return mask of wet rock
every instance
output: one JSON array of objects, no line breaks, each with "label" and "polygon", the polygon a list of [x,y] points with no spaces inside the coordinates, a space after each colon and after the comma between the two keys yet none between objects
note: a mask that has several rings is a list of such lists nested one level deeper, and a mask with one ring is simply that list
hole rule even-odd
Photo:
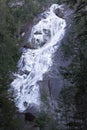
[{"label": "wet rock", "polygon": [[64,12],[60,9],[59,8],[55,10],[55,13],[58,17],[63,18],[64,16]]},{"label": "wet rock", "polygon": [[25,43],[23,47],[26,48],[32,49],[36,49],[33,45],[32,43],[28,42],[26,43]]},{"label": "wet rock", "polygon": [[[29,48],[31,48],[36,49],[41,47],[49,41],[51,36],[51,33],[49,29],[42,29],[41,31],[37,30],[34,32],[34,37],[30,40],[32,41],[28,43]],[[41,36],[41,40],[40,38]]]},{"label": "wet rock", "polygon": [[33,122],[34,121],[36,117],[31,113],[30,112],[26,112],[24,115],[25,117],[25,121]]},{"label": "wet rock", "polygon": [[28,106],[30,107],[26,107],[28,108],[24,111],[25,115],[27,113],[31,113],[33,116],[38,117],[39,113],[39,110],[37,106],[33,103]]},{"label": "wet rock", "polygon": [[35,25],[41,20],[41,16],[39,15],[36,17],[35,17],[33,21],[34,25]]},{"label": "wet rock", "polygon": [[35,31],[37,32],[33,33],[37,35],[42,34],[40,31]]}]

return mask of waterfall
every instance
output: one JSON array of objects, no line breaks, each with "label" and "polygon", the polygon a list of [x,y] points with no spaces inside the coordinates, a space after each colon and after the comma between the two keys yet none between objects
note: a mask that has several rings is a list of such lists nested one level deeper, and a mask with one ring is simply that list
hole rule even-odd
[{"label": "waterfall", "polygon": [[40,87],[38,83],[38,81],[44,80],[43,79],[43,74],[44,74],[50,70],[52,65],[52,59],[53,55],[56,51],[60,45],[60,42],[64,35],[65,31],[66,23],[64,19],[59,17],[55,14],[55,10],[57,9],[61,9],[62,11],[61,5],[53,4],[48,10],[43,12],[41,15],[42,18],[41,19],[37,24],[33,26],[31,32],[29,36],[28,41],[32,47],[32,49],[28,48],[23,48],[23,52],[21,57],[18,63],[18,72],[19,73],[15,74],[15,78],[13,82],[11,84],[11,88],[15,89],[14,90],[14,97],[15,103],[19,110],[20,111],[22,112],[26,110],[29,106],[29,105],[34,104],[39,110],[41,101],[40,98]]}]

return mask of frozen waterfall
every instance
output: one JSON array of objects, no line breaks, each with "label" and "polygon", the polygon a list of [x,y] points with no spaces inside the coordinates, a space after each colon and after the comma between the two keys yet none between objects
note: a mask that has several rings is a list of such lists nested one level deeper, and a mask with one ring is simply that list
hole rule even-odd
[{"label": "frozen waterfall", "polygon": [[66,23],[65,20],[59,17],[55,14],[55,10],[59,8],[60,9],[61,9],[61,5],[53,4],[49,9],[41,14],[42,15],[42,19],[35,25],[32,28],[28,41],[34,48],[35,49],[24,48],[23,51],[22,55],[18,63],[18,73],[16,74],[15,75],[16,78],[14,80],[11,84],[11,88],[15,89],[14,90],[14,97],[15,103],[19,110],[20,111],[22,112],[26,110],[29,106],[29,105],[33,104],[39,108],[37,109],[39,109],[41,101],[40,100],[40,87],[38,83],[38,81],[44,80],[43,79],[43,74],[44,74],[50,70],[52,65],[52,58],[55,51],[56,53],[56,51],[60,44],[60,42],[63,37],[64,36]]}]

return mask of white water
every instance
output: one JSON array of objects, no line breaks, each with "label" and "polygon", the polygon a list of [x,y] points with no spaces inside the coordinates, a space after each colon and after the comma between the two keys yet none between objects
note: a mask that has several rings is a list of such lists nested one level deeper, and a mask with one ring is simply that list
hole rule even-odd
[{"label": "white water", "polygon": [[[23,53],[18,63],[18,74],[15,74],[16,78],[15,79],[11,84],[11,86],[14,90],[14,94],[16,106],[19,108],[19,111],[23,111],[31,104],[32,104],[36,105],[39,109],[40,105],[40,91],[38,81],[43,80],[43,74],[44,74],[50,70],[52,65],[52,58],[55,51],[56,51],[60,44],[60,41],[63,37],[65,32],[65,28],[66,24],[64,19],[60,18],[56,15],[55,16],[54,10],[58,8],[60,8],[62,7],[56,4],[53,4],[49,9],[49,10],[41,14],[45,16],[45,18],[43,18],[35,25],[33,27],[31,31],[31,33],[28,40],[29,42],[33,43],[33,45],[38,49],[23,49]],[[44,45],[42,44],[43,42],[44,44]],[[25,106],[24,104],[25,101]]]}]

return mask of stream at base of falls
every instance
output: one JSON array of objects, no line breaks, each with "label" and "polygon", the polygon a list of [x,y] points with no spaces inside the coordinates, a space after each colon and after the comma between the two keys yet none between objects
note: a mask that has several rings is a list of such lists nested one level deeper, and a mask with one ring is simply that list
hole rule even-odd
[{"label": "stream at base of falls", "polygon": [[16,106],[19,110],[21,112],[25,111],[31,104],[33,104],[39,109],[40,109],[41,99],[40,90],[40,86],[38,83],[38,82],[43,80],[43,75],[48,72],[49,72],[53,64],[52,59],[54,55],[54,54],[60,45],[65,33],[66,22],[65,19],[58,17],[55,13],[56,10],[59,9],[62,11],[63,10],[62,5],[53,4],[48,10],[41,13],[41,19],[37,24],[32,27],[31,32],[28,39],[28,43],[32,46],[32,49],[28,48],[23,48],[22,56],[18,62],[18,73],[14,74],[15,75],[15,79],[14,80],[11,84],[11,87],[14,91],[14,99]]}]

